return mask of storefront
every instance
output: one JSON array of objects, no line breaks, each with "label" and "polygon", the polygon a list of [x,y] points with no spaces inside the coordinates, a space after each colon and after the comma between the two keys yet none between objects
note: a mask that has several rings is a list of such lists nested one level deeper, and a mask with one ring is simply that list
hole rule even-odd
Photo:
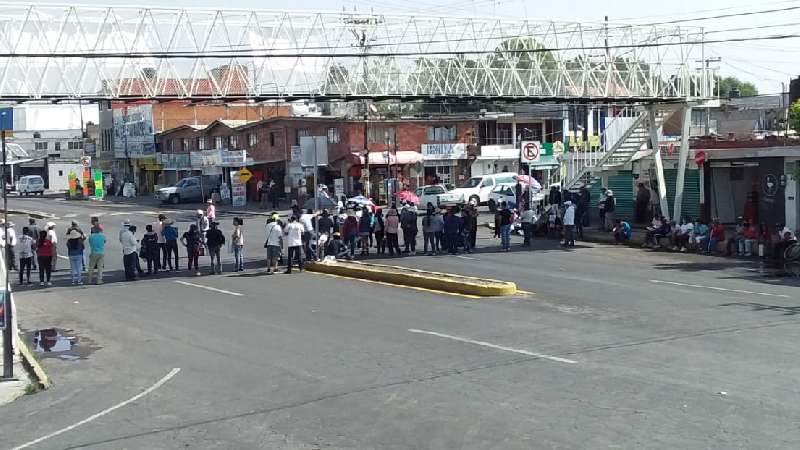
[{"label": "storefront", "polygon": [[471,167],[471,176],[478,176],[504,172],[510,172],[519,173],[520,150],[510,145],[483,145],[480,149],[480,154]]},{"label": "storefront", "polygon": [[462,143],[449,143],[445,144],[422,144],[421,147],[424,169],[424,184],[450,183],[455,184],[467,178],[468,169],[466,144]]},{"label": "storefront", "polygon": [[183,178],[191,174],[190,154],[186,153],[172,154],[163,153],[158,155],[158,159],[163,169],[163,184],[168,186],[173,185]]},{"label": "storefront", "polygon": [[356,152],[352,154],[353,163],[349,172],[354,181],[353,192],[365,192],[362,186],[368,179],[370,196],[381,203],[388,203],[390,193],[404,189],[416,189],[418,182],[417,166],[423,162],[423,156],[417,151],[384,151],[382,152],[369,152],[368,157],[369,166],[367,167],[364,157]]},{"label": "storefront", "polygon": [[135,159],[135,178],[138,182],[137,190],[138,194],[150,194],[154,192],[157,185],[162,185],[163,183],[161,175],[162,173],[162,167],[157,161],[156,156],[151,157],[141,158]]}]

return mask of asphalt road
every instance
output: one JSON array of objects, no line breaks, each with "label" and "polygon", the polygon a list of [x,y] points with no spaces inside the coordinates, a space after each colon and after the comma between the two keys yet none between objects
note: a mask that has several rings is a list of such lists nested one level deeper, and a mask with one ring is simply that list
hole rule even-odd
[{"label": "asphalt road", "polygon": [[[482,235],[475,255],[396,258],[391,263],[444,272],[478,275],[513,281],[532,294],[509,298],[479,300],[308,273],[267,277],[258,269],[263,218],[251,217],[245,223],[252,268],[243,274],[195,277],[182,273],[131,283],[113,281],[102,286],[66,286],[62,269],[54,288],[19,289],[16,296],[21,326],[27,330],[56,327],[77,338],[78,359],[42,358],[43,365],[55,382],[53,389],[23,398],[0,409],[0,448],[11,448],[48,436],[29,448],[157,449],[338,448],[492,448],[665,448],[799,448],[800,392],[797,388],[800,285],[747,262],[588,244],[564,252],[549,241],[536,241],[533,251],[496,252],[497,242]],[[103,213],[109,236],[108,262],[118,281],[121,258],[116,236],[119,223],[126,218],[141,226],[158,212],[133,206],[79,204],[51,199],[13,199],[11,208],[36,207],[57,215],[60,229],[73,217],[85,225],[92,214]],[[191,217],[184,212],[168,212],[179,220]]]}]

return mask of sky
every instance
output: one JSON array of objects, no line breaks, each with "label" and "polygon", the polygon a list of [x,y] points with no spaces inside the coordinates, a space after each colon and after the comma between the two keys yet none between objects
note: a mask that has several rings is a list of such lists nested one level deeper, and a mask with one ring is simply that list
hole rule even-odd
[{"label": "sky", "polygon": [[[647,0],[617,0],[602,2],[595,0],[561,0],[557,2],[537,0],[376,0],[372,1],[350,0],[272,0],[266,1],[248,0],[139,0],[68,0],[73,4],[193,7],[257,9],[298,10],[351,10],[381,12],[400,12],[413,14],[480,17],[492,16],[578,22],[600,22],[607,15],[611,22],[632,23],[650,23],[724,15],[734,16],[694,21],[681,22],[681,25],[701,26],[708,32],[707,39],[723,39],[776,35],[795,35],[799,37],[777,40],[706,44],[706,57],[721,57],[722,61],[709,63],[719,68],[723,76],[732,75],[755,84],[762,95],[782,92],[781,82],[788,84],[790,79],[800,75],[800,0],[693,0],[673,0],[666,2]],[[775,9],[789,9],[781,11],[753,14]],[[47,3],[58,3],[59,0],[51,0]]]}]

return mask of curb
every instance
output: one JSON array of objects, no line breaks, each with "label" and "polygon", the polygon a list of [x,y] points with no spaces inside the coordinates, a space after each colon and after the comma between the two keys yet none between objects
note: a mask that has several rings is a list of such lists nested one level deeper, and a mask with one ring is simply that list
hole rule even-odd
[{"label": "curb", "polygon": [[509,296],[517,293],[516,283],[489,279],[484,279],[452,274],[432,272],[403,267],[353,262],[340,262],[330,263],[312,262],[306,264],[305,268],[310,271],[336,275],[352,278],[383,282],[400,285],[475,296],[486,297]]},{"label": "curb", "polygon": [[51,380],[34,356],[28,347],[24,340],[17,338],[18,343],[23,365],[32,374],[35,381],[39,384],[42,389],[49,389],[53,384]]},{"label": "curb", "polygon": [[[54,215],[47,213],[39,211],[19,210],[8,210],[8,215],[25,215],[39,219],[51,219],[55,217]],[[4,212],[0,207],[0,213]]]}]

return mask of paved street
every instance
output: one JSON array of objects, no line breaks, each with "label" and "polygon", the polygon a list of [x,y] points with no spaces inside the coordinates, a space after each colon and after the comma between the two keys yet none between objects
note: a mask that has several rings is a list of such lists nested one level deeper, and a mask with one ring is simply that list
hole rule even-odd
[{"label": "paved street", "polygon": [[[60,260],[54,288],[15,288],[21,328],[27,331],[54,327],[78,339],[70,358],[44,357],[41,362],[56,385],[2,407],[3,449],[34,442],[29,448],[158,449],[476,448],[685,448],[799,448],[800,401],[798,356],[800,285],[751,262],[583,243],[566,252],[553,241],[536,240],[533,251],[498,252],[498,241],[480,235],[479,252],[471,255],[397,258],[392,264],[517,282],[527,294],[497,299],[476,299],[309,273],[266,277],[261,270],[263,216],[245,217],[248,272],[196,277],[183,272],[130,283],[121,282],[122,257],[116,231],[126,218],[143,230],[159,211],[151,207],[11,198],[11,209],[33,209],[52,213],[61,233],[71,219],[87,227],[90,215],[101,215],[109,241],[106,259],[111,275],[104,286],[69,287],[65,259]],[[166,209],[184,232],[192,212]],[[230,215],[221,219],[226,236],[230,229]],[[19,230],[25,216],[13,217]]]}]

